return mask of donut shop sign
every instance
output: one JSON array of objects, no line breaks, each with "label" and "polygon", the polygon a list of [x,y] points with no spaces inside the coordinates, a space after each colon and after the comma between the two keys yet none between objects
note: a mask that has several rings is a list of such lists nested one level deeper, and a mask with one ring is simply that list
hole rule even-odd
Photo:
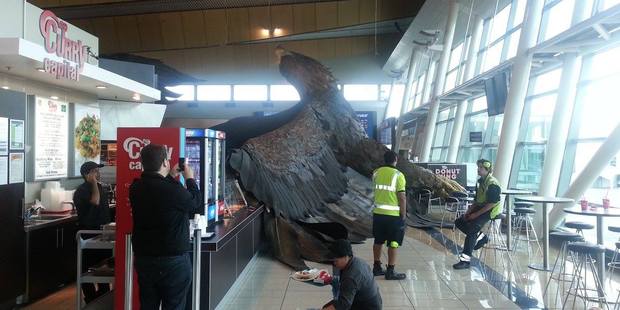
[{"label": "donut shop sign", "polygon": [[50,54],[54,54],[63,59],[62,61],[58,61],[47,58],[44,59],[44,71],[52,75],[57,79],[66,79],[78,81],[86,60],[87,54],[88,46],[84,45],[81,40],[72,40],[68,38],[69,24],[59,18],[52,12],[48,10],[44,10],[40,15],[39,26],[41,34],[44,39],[44,46],[46,51]]}]

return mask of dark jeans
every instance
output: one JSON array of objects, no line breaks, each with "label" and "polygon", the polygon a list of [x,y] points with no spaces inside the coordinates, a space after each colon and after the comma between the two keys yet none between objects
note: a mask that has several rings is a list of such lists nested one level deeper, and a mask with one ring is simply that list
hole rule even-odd
[{"label": "dark jeans", "polygon": [[191,285],[192,273],[192,268],[188,254],[178,256],[158,257],[136,256],[134,264],[138,277],[141,309],[148,310],[158,310],[161,303],[162,309],[166,310],[170,309],[181,310],[185,308],[187,295]]},{"label": "dark jeans", "polygon": [[490,211],[478,216],[475,220],[466,221],[463,217],[459,217],[455,222],[455,226],[460,230],[466,235],[465,241],[463,247],[463,254],[471,256],[479,233],[483,227],[490,219]]}]

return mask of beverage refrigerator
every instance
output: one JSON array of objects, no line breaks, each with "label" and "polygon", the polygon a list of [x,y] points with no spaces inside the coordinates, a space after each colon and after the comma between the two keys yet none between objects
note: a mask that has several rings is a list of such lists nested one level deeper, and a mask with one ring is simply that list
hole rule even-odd
[{"label": "beverage refrigerator", "polygon": [[202,213],[207,217],[209,224],[219,221],[223,216],[226,208],[225,203],[225,150],[226,136],[224,132],[207,129],[186,129],[186,139],[185,144],[186,164],[190,165],[195,173],[195,178],[204,196],[203,200],[205,205],[205,209]]}]

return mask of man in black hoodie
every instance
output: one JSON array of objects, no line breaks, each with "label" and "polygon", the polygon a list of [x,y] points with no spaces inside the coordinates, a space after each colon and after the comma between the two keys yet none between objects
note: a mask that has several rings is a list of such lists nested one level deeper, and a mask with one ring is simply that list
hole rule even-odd
[{"label": "man in black hoodie", "polygon": [[[179,171],[178,165],[171,167],[165,146],[149,144],[141,152],[141,160],[144,171],[140,179],[136,179],[131,186],[129,195],[133,217],[133,231],[132,242],[135,259],[134,263],[138,276],[141,309],[164,309],[184,309],[192,276],[192,269],[189,256],[190,244],[189,219],[192,214],[200,213],[201,197],[199,189],[194,179],[194,173],[190,166],[186,165],[183,171]],[[186,188],[176,179],[180,172],[184,175]]]}]

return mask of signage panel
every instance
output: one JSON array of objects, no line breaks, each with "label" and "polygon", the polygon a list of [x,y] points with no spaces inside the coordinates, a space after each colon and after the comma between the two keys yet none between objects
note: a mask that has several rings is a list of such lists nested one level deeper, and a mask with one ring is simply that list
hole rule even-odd
[{"label": "signage panel", "polygon": [[35,134],[34,141],[36,141],[34,163],[34,180],[40,180],[58,179],[67,177],[68,171],[68,103],[45,98],[36,97],[35,102]]}]

